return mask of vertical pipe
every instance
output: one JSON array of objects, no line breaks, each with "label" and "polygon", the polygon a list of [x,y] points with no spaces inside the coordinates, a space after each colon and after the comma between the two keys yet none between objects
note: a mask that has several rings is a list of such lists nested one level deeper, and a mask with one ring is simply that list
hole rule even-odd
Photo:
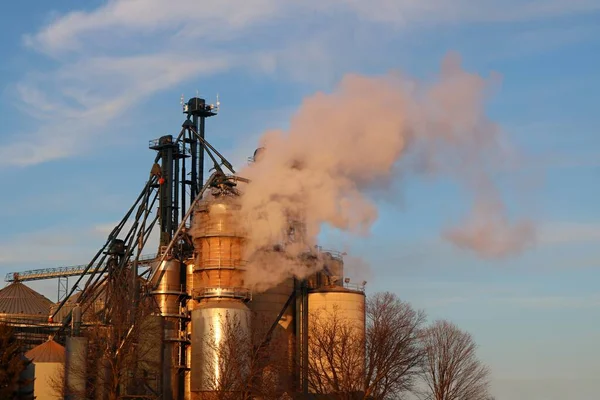
[{"label": "vertical pipe", "polygon": [[[191,199],[195,199],[199,188],[197,184],[198,180],[197,174],[198,154],[198,141],[191,132],[190,134],[191,168]],[[194,129],[197,129],[198,125],[198,116],[193,114],[193,121]]]},{"label": "vertical pipe", "polygon": [[179,213],[178,215],[179,207],[179,163],[184,160],[179,153],[179,147],[175,147],[174,150],[177,156],[174,160],[173,185],[174,196],[173,197],[173,220],[176,227],[179,223]]},{"label": "vertical pipe", "polygon": [[[204,143],[199,143],[198,166],[198,187],[203,187],[204,160]],[[203,115],[200,119],[199,134],[202,139],[206,138],[205,137],[205,118]]]},{"label": "vertical pipe", "polygon": [[167,157],[166,161],[167,165],[167,173],[165,183],[164,182],[166,193],[166,230],[169,241],[172,239],[173,235],[173,172],[173,155],[174,149],[173,144],[167,148]]},{"label": "vertical pipe", "polygon": [[303,350],[302,357],[302,392],[304,396],[308,396],[308,363],[309,359],[308,348],[308,288],[307,281],[303,279],[302,284],[302,339],[301,337]]},{"label": "vertical pipe", "polygon": [[162,350],[160,353],[160,364],[162,367],[161,379],[162,399],[167,400],[171,400],[171,378],[169,366],[169,362],[170,358],[167,349],[169,348],[169,344],[165,340],[167,337],[166,333],[167,327],[167,321],[165,317],[161,317],[161,336]]},{"label": "vertical pipe", "polygon": [[294,323],[295,325],[295,341],[296,345],[295,358],[295,390],[302,392],[303,384],[303,356],[304,352],[303,343],[303,307],[302,282],[294,277],[294,284],[296,293],[295,300],[296,302]]},{"label": "vertical pipe", "polygon": [[183,217],[186,212],[186,162],[185,153],[186,155],[187,142],[186,138],[189,133],[189,129],[188,131],[187,127],[183,135],[183,153],[181,161],[181,216]]},{"label": "vertical pipe", "polygon": [[[186,345],[184,341],[180,340],[177,344],[178,350],[176,367],[177,377],[177,400],[183,399],[185,390],[185,370],[183,370],[181,366],[185,366],[185,357]],[[182,294],[179,299],[179,315],[184,312],[186,304],[186,293],[187,289],[186,285],[187,281],[187,266],[184,262],[180,262],[179,270],[180,274],[179,277],[180,291]],[[179,318],[178,323],[178,338],[181,339],[185,336],[186,330],[186,322],[184,318]]]},{"label": "vertical pipe", "polygon": [[295,280],[296,300],[296,315],[295,319],[296,337],[296,377],[298,384],[297,388],[304,396],[308,396],[308,286],[306,280]]}]

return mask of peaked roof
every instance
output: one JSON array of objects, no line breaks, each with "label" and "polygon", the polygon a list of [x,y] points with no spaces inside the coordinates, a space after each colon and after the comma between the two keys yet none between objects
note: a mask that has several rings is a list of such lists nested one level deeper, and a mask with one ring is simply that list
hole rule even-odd
[{"label": "peaked roof", "polygon": [[35,347],[24,355],[35,363],[65,363],[65,348],[50,338],[49,340],[42,344]]},{"label": "peaked roof", "polygon": [[0,314],[22,316],[43,317],[47,319],[52,301],[17,280],[4,288],[0,290]]}]

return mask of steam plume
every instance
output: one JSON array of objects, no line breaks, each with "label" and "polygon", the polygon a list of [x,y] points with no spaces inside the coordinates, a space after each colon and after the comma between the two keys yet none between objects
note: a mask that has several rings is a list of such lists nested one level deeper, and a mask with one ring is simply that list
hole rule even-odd
[{"label": "steam plume", "polygon": [[463,70],[458,56],[451,54],[444,59],[438,81],[427,85],[406,78],[398,73],[376,77],[347,75],[331,94],[318,93],[304,100],[291,122],[289,131],[271,131],[264,134],[260,142],[266,149],[260,160],[240,172],[253,181],[244,190],[242,210],[250,221],[251,230],[250,239],[251,249],[261,248],[279,239],[290,218],[305,219],[307,244],[313,244],[323,224],[358,234],[367,234],[378,215],[372,192],[393,179],[400,159],[409,154],[425,171],[452,176],[458,179],[473,196],[473,208],[465,223],[444,233],[444,237],[456,244],[485,256],[501,256],[520,251],[533,239],[533,227],[526,222],[511,223],[505,214],[504,206],[492,181],[491,172],[506,159],[502,131],[485,116],[484,105],[488,90],[494,82],[493,77],[486,79]]}]

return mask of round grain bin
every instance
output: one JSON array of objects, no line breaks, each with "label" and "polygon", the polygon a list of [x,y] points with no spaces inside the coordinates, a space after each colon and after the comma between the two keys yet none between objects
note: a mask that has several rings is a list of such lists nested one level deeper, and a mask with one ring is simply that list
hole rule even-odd
[{"label": "round grain bin", "polygon": [[344,384],[348,390],[360,392],[364,378],[365,347],[365,296],[363,292],[346,289],[342,287],[331,287],[311,291],[308,295],[308,316],[309,320],[308,333],[308,363],[314,365],[321,373],[320,382],[321,390],[328,390],[332,387],[327,382],[335,376],[340,380],[345,380]]},{"label": "round grain bin", "polygon": [[62,379],[64,378],[65,352],[65,348],[51,339],[25,353],[26,357],[30,359],[34,365],[35,374],[34,389],[34,395],[37,400],[56,400],[63,399],[63,394],[61,390]]},{"label": "round grain bin", "polygon": [[49,299],[18,281],[16,281],[0,290],[0,323],[17,324],[21,324],[25,326],[17,331],[16,335],[23,344],[24,350],[28,350],[44,342],[47,338],[46,334],[40,333],[36,326],[42,323],[47,323],[50,313],[50,309],[53,303]]},{"label": "round grain bin", "polygon": [[0,290],[0,320],[17,321],[47,322],[49,315],[50,309],[53,303],[49,299],[18,281],[15,281],[4,288]]}]

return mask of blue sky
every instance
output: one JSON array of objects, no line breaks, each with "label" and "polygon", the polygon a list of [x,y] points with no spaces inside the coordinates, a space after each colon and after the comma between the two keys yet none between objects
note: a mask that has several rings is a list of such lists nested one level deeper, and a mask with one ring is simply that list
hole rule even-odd
[{"label": "blue sky", "polygon": [[[343,249],[369,263],[369,271],[356,274],[368,280],[369,291],[390,290],[428,312],[430,319],[448,318],[473,334],[480,345],[480,355],[493,369],[495,394],[502,400],[591,400],[594,379],[599,375],[600,295],[596,288],[600,277],[600,216],[597,209],[600,196],[600,112],[600,5],[596,0],[482,1],[331,0],[292,2],[269,0],[212,2],[207,8],[192,0],[180,1],[180,8],[165,1],[115,0],[82,2],[4,2],[0,7],[0,176],[4,185],[0,199],[0,272],[85,263],[131,203],[146,178],[154,154],[147,147],[148,140],[177,131],[181,121],[179,98],[200,94],[212,100],[218,91],[222,104],[220,115],[209,122],[210,141],[239,166],[252,153],[263,130],[283,127],[305,96],[320,90],[329,91],[345,73],[379,74],[394,69],[424,80],[434,77],[445,54],[458,51],[466,69],[487,76],[491,70],[502,75],[502,83],[488,105],[488,112],[523,155],[523,163],[498,178],[511,212],[534,219],[538,232],[537,245],[520,255],[499,260],[483,260],[440,239],[440,231],[460,218],[468,204],[456,186],[444,180],[408,176],[395,184],[396,197],[380,199],[380,217],[368,237],[356,238],[325,230],[322,245]],[[54,299],[56,282],[45,282],[32,285]]]}]

